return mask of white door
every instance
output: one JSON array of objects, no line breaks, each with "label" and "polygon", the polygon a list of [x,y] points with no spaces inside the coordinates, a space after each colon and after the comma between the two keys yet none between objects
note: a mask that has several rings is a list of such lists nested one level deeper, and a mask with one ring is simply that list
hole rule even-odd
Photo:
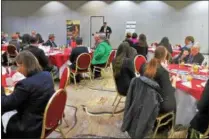
[{"label": "white door", "polygon": [[91,16],[90,19],[90,47],[93,48],[94,48],[95,41],[94,40],[94,35],[95,33],[100,31],[100,29],[102,26],[104,22],[104,16]]}]

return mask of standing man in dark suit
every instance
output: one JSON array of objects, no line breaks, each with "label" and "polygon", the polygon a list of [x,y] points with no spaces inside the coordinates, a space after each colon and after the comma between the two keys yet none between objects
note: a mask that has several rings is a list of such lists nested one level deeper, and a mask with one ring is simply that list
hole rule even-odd
[{"label": "standing man in dark suit", "polygon": [[199,44],[196,44],[191,47],[191,52],[188,59],[187,63],[194,64],[196,63],[197,64],[201,65],[204,60],[204,56],[200,53],[200,48]]},{"label": "standing man in dark suit", "polygon": [[112,32],[111,28],[108,26],[107,27],[107,22],[104,22],[104,23],[100,30],[100,33],[105,33],[107,38],[109,39],[110,37],[110,35]]},{"label": "standing man in dark suit", "polygon": [[45,46],[56,47],[57,47],[56,43],[54,42],[55,40],[55,35],[54,34],[50,34],[48,38],[49,38],[47,42],[44,43]]}]

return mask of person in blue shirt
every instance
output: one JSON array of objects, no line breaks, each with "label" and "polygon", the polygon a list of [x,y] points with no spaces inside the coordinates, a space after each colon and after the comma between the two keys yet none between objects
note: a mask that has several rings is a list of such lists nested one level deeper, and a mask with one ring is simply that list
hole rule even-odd
[{"label": "person in blue shirt", "polygon": [[187,36],[185,39],[185,46],[180,49],[183,50],[186,48],[190,49],[194,44],[195,41],[193,36]]}]

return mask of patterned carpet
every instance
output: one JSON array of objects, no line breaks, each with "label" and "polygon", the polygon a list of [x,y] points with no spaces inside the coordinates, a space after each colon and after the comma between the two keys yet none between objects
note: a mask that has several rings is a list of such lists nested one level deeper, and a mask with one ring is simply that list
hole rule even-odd
[{"label": "patterned carpet", "polygon": [[[116,95],[116,92],[112,92],[115,90],[115,85],[111,73],[105,72],[103,75],[104,78],[101,80],[92,80],[92,82],[88,79],[84,80],[76,86],[72,84],[69,85],[66,90],[68,95],[67,104],[73,106],[77,108],[77,113],[75,108],[66,106],[65,111],[65,119],[67,123],[63,122],[61,126],[67,138],[76,137],[76,138],[80,137],[91,138],[93,137],[98,138],[114,137],[112,138],[128,138],[128,135],[120,130],[122,123],[123,113],[116,115],[113,117],[109,115],[99,116],[90,116],[85,113],[80,105],[84,105],[88,107],[89,111],[98,112],[105,111],[112,112],[113,108],[112,104]],[[49,137],[60,137],[60,134],[54,133]],[[123,102],[117,109],[122,109],[124,106]],[[71,129],[76,121],[75,127],[71,130]],[[66,127],[68,123],[69,127]],[[75,116],[75,111],[76,113],[76,119]],[[100,91],[105,90],[107,91]]]}]

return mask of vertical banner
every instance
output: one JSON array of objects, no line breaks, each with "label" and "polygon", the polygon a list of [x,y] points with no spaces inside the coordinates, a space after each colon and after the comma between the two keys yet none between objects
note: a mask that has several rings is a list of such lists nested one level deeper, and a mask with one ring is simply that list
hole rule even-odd
[{"label": "vertical banner", "polygon": [[126,27],[125,34],[128,33],[134,33],[136,29],[136,21],[127,21],[126,23]]},{"label": "vertical banner", "polygon": [[75,42],[75,38],[79,36],[80,36],[80,21],[78,20],[66,20],[67,30],[67,46],[75,47],[76,46]]}]

